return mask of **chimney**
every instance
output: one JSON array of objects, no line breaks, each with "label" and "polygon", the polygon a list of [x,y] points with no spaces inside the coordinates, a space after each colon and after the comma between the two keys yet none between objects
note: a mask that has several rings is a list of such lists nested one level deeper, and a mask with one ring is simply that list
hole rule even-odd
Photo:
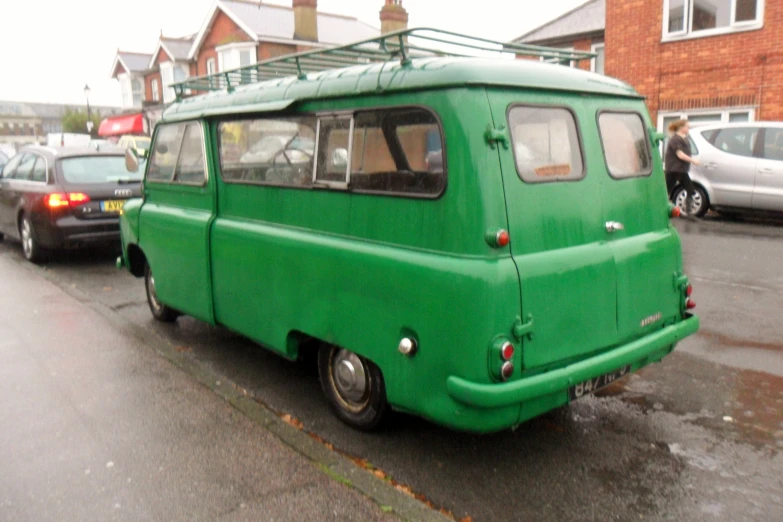
[{"label": "chimney", "polygon": [[408,14],[402,5],[402,0],[385,0],[385,4],[380,12],[381,30],[381,34],[407,29],[408,27]]},{"label": "chimney", "polygon": [[300,40],[318,42],[317,15],[317,0],[293,0],[292,5],[295,19],[294,38]]}]

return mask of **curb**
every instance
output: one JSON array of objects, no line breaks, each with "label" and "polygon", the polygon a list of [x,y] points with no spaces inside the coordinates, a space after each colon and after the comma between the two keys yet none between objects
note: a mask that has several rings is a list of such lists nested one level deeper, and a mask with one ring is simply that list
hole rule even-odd
[{"label": "curb", "polygon": [[287,423],[268,407],[248,396],[246,391],[224,377],[214,374],[204,365],[178,352],[169,340],[122,317],[115,309],[94,300],[86,293],[60,280],[45,268],[32,265],[26,261],[10,257],[19,265],[38,275],[81,303],[88,306],[109,321],[114,327],[152,349],[164,358],[193,377],[201,384],[211,390],[252,421],[271,433],[283,443],[312,462],[315,469],[356,490],[379,505],[381,509],[406,521],[437,522],[454,522],[454,520],[431,508],[357,465],[337,452],[330,450],[307,433]]}]

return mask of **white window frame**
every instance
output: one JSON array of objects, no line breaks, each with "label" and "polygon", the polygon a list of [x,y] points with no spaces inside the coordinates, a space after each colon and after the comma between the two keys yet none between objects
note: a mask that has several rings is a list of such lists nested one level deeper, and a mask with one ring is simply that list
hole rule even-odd
[{"label": "white window frame", "polygon": [[[606,55],[605,52],[605,42],[601,42],[599,43],[595,43],[591,45],[591,52],[596,53],[598,49],[604,49],[604,70],[598,74],[605,74]],[[596,58],[591,58],[591,62],[590,69],[592,72],[596,72]]]},{"label": "white window frame", "polygon": [[156,102],[160,102],[160,97],[159,82],[157,78],[153,78],[150,83],[152,94],[152,101]]},{"label": "white window frame", "polygon": [[122,106],[124,108],[133,108],[132,87],[132,81],[131,76],[127,73],[121,73],[117,75],[118,82],[119,80],[121,90]]},{"label": "white window frame", "polygon": [[[144,96],[144,81],[143,77],[137,75],[133,75],[130,77],[131,89],[131,99],[133,108],[138,108],[142,107]],[[137,90],[133,90],[134,83],[138,83],[139,89]]]},{"label": "white window frame", "polygon": [[764,25],[764,16],[766,0],[757,0],[757,16],[756,20],[738,22],[735,20],[736,14],[736,4],[737,0],[730,0],[731,4],[730,9],[730,21],[729,26],[706,30],[701,30],[694,33],[692,29],[693,8],[695,0],[683,0],[684,12],[684,17],[683,30],[672,33],[668,33],[670,0],[663,0],[663,6],[662,29],[662,42],[708,37],[716,35],[727,34],[761,29]]},{"label": "white window frame", "polygon": [[240,53],[241,51],[252,50],[251,58],[251,63],[255,63],[257,60],[257,48],[258,44],[255,42],[238,42],[215,47],[218,59],[217,61],[218,68],[217,72],[222,72],[228,69],[223,56],[227,55],[231,57],[229,61],[229,69],[235,69],[239,67],[241,62]]},{"label": "white window frame", "polygon": [[206,74],[209,75],[214,74],[219,71],[217,71],[217,63],[216,58],[212,57],[213,58],[208,58],[206,61]]},{"label": "white window frame", "polygon": [[678,119],[687,119],[691,116],[720,115],[720,123],[729,123],[731,115],[741,113],[748,113],[748,122],[754,122],[756,109],[753,107],[732,107],[730,108],[724,108],[702,109],[690,111],[677,111],[659,112],[657,118],[657,127],[659,132],[668,132],[663,127],[664,119],[674,117]]}]

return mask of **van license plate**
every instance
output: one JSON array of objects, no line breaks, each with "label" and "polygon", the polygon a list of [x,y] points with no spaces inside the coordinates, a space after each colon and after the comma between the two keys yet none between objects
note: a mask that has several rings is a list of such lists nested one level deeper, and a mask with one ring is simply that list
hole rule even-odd
[{"label": "van license plate", "polygon": [[124,204],[126,200],[110,200],[106,201],[101,201],[101,210],[104,212],[121,212]]},{"label": "van license plate", "polygon": [[626,365],[614,371],[603,374],[597,377],[583,382],[568,388],[569,401],[572,401],[594,392],[629,374],[631,369],[631,365]]}]

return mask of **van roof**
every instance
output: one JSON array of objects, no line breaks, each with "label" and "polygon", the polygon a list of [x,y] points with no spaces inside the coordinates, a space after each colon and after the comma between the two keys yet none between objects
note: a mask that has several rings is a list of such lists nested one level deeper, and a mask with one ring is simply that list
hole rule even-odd
[{"label": "van roof", "polygon": [[[174,87],[179,93],[186,89],[207,90],[216,85],[221,87],[208,93],[182,99],[168,108],[162,117],[165,122],[227,114],[265,112],[282,110],[297,102],[338,97],[464,86],[489,86],[591,93],[625,97],[642,98],[630,85],[609,77],[566,66],[559,66],[530,59],[509,59],[481,56],[432,56],[447,53],[412,45],[404,50],[402,60],[399,46],[390,49],[387,54],[368,47],[368,43],[379,43],[382,49],[390,48],[387,39],[395,36],[420,37],[415,31],[433,31],[439,35],[457,34],[427,29],[413,29],[346,46],[294,54],[206,77],[189,79]],[[462,37],[486,45],[493,44],[503,46],[499,49],[482,48],[472,44],[467,46],[482,51],[493,51],[508,58],[513,58],[515,54],[529,54],[559,61],[590,58],[591,54],[517,44],[507,44],[469,37]],[[365,52],[369,63],[335,68],[331,64],[345,63],[348,55],[355,60]],[[300,63],[318,64],[308,72]],[[282,71],[285,77],[264,80]],[[254,83],[247,82],[255,78],[263,79]]]}]

